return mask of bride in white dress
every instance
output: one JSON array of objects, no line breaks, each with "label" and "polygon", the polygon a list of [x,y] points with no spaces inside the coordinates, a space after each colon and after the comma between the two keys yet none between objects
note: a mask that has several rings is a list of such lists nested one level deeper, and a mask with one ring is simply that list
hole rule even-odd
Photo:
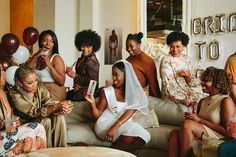
[{"label": "bride in white dress", "polygon": [[96,103],[94,97],[91,95],[87,95],[86,98],[90,103],[92,108],[92,113],[94,117],[98,119],[95,126],[95,132],[99,138],[112,142],[112,147],[115,148],[128,151],[131,151],[149,142],[150,138],[150,133],[146,130],[140,125],[132,121],[132,117],[135,113],[138,110],[144,114],[148,114],[148,102],[147,97],[144,92],[133,70],[132,65],[128,62],[124,60],[120,60],[113,65],[112,70],[113,85],[105,88],[101,95],[97,104]]}]

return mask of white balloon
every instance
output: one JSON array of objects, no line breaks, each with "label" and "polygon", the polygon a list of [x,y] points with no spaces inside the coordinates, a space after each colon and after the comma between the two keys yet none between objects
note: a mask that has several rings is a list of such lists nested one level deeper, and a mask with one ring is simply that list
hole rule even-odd
[{"label": "white balloon", "polygon": [[15,85],[14,78],[14,77],[16,70],[20,67],[16,66],[12,66],[8,68],[7,67],[6,74],[6,81],[11,85]]},{"label": "white balloon", "polygon": [[25,47],[20,45],[16,52],[13,54],[12,55],[12,60],[19,65],[20,64],[24,63],[28,60],[29,56],[29,50]]}]

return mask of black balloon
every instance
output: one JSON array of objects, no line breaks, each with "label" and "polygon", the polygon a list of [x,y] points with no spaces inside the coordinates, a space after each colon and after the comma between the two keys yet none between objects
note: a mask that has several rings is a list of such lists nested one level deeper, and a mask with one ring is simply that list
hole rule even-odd
[{"label": "black balloon", "polygon": [[0,64],[1,64],[4,71],[6,71],[7,68],[13,65],[13,63],[11,59],[12,58],[6,57],[2,58],[0,58]]},{"label": "black balloon", "polygon": [[3,47],[9,54],[10,55],[14,53],[18,49],[19,45],[19,40],[18,38],[15,34],[9,33],[6,34],[5,33],[1,39],[1,43]]},{"label": "black balloon", "polygon": [[33,27],[26,27],[28,28],[24,29],[23,34],[23,39],[24,43],[28,46],[30,46],[36,43],[38,39],[39,35],[39,33],[37,29]]},{"label": "black balloon", "polygon": [[0,58],[9,57],[10,57],[10,54],[8,53],[7,52],[0,43]]}]

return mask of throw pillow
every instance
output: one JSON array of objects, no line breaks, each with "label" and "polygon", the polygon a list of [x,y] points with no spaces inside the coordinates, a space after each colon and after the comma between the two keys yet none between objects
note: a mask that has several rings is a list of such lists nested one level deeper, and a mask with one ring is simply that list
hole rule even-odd
[{"label": "throw pillow", "polygon": [[146,130],[146,128],[150,128],[159,127],[158,117],[157,116],[155,112],[155,110],[153,106],[149,105],[149,114],[147,115],[144,114],[138,111],[137,111],[133,117],[133,121],[139,124],[145,128]]}]

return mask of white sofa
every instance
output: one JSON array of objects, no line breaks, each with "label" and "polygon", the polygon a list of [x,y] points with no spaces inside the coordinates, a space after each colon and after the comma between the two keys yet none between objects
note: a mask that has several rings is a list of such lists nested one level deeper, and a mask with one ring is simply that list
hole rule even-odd
[{"label": "white sofa", "polygon": [[[184,117],[183,116],[183,108],[179,105],[167,102],[159,98],[149,97],[149,104],[154,106],[160,125],[160,127],[156,128],[150,128],[146,129],[151,133],[151,138],[150,142],[141,148],[133,153],[139,157],[168,157],[168,138],[171,131],[179,126]],[[112,143],[102,141],[95,135],[94,130],[95,119],[92,116],[90,110],[90,105],[85,100],[80,102],[73,102],[74,106],[72,113],[66,116],[67,125],[68,143],[69,144],[80,142],[83,142],[89,145],[110,147]],[[214,155],[215,150],[212,154]]]},{"label": "white sofa", "polygon": [[[168,141],[169,133],[180,124],[183,119],[183,111],[178,105],[169,103],[160,99],[152,97],[149,97],[149,104],[152,104],[154,106],[156,114],[157,114],[160,125],[160,127],[156,128],[151,128],[147,129],[151,134],[151,141],[140,149],[136,150],[135,153],[137,156],[162,157],[167,157],[168,145]],[[80,142],[83,142],[89,145],[100,146],[104,146],[108,147],[111,146],[111,143],[102,141],[95,135],[94,130],[94,125],[96,120],[92,116],[90,110],[90,105],[85,101],[78,102],[73,102],[74,106],[72,113],[66,116],[67,126],[68,144]]]}]

